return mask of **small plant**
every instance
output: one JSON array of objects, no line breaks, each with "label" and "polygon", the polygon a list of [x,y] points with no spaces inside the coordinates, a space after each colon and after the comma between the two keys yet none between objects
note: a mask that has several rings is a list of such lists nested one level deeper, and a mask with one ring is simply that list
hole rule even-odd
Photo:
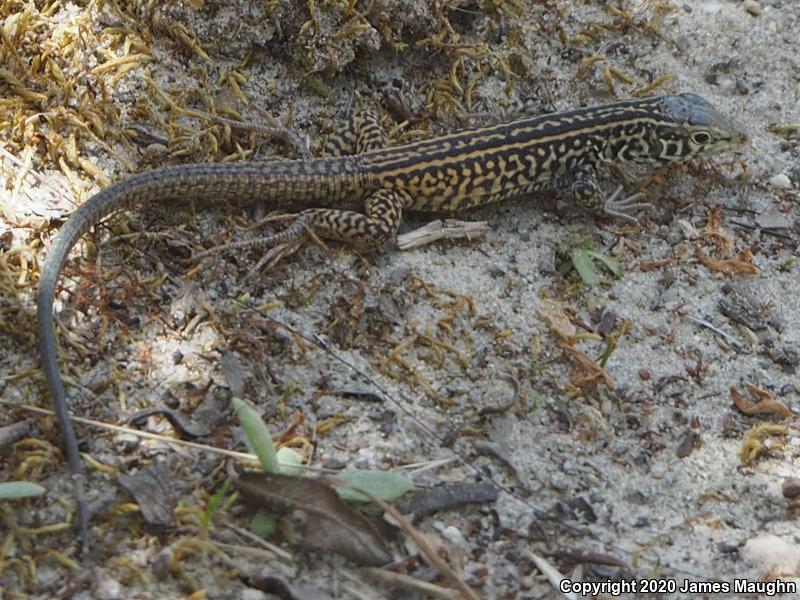
[{"label": "small plant", "polygon": [[8,482],[0,483],[0,500],[13,500],[40,496],[46,493],[46,489],[35,483],[23,481]]},{"label": "small plant", "polygon": [[575,269],[583,283],[589,286],[595,286],[599,283],[601,276],[595,267],[595,263],[599,263],[611,272],[614,277],[620,277],[623,271],[621,263],[617,260],[602,253],[596,250],[590,240],[586,240],[579,245],[569,250],[569,259],[563,263],[559,270],[563,273],[568,273]]}]

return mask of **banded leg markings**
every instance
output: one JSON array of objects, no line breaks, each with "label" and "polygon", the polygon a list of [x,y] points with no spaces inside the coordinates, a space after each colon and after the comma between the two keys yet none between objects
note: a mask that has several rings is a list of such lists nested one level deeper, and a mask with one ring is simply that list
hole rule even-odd
[{"label": "banded leg markings", "polygon": [[363,247],[383,247],[393,239],[401,220],[403,207],[409,205],[411,198],[403,192],[394,190],[378,190],[366,198],[364,213],[360,212],[336,209],[308,209],[300,213],[297,220],[289,229],[299,232],[296,226],[309,227],[320,237],[337,240]]},{"label": "banded leg markings", "polygon": [[329,135],[325,141],[322,150],[323,155],[330,156],[339,156],[359,154],[368,151],[384,148],[389,145],[388,136],[383,128],[375,117],[367,113],[360,112],[353,115],[349,121],[347,126],[334,134]]}]

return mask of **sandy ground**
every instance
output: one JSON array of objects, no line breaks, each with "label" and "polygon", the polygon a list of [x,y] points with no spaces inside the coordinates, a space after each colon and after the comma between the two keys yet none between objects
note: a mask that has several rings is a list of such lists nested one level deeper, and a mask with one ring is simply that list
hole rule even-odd
[{"label": "sandy ground", "polygon": [[[459,128],[458,114],[507,115],[599,104],[624,97],[667,75],[657,93],[697,92],[747,128],[753,143],[738,156],[650,180],[647,191],[657,210],[638,228],[594,220],[569,208],[569,199],[525,198],[458,218],[488,219],[492,230],[480,241],[449,242],[366,257],[332,244],[330,255],[312,244],[253,283],[242,283],[259,252],[229,254],[198,270],[178,266],[183,248],[235,240],[263,210],[150,210],[114,221],[99,260],[92,244],[69,269],[60,303],[62,368],[73,385],[73,413],[116,423],[138,408],[168,404],[215,431],[207,444],[245,451],[230,404],[232,383],[219,351],[228,347],[238,359],[246,394],[277,433],[300,413],[299,437],[313,441],[312,465],[334,468],[406,469],[423,488],[445,481],[495,481],[501,488],[496,502],[460,506],[417,521],[483,598],[561,598],[533,563],[533,554],[547,559],[571,580],[602,582],[627,577],[662,580],[664,594],[632,593],[625,597],[693,597],[671,589],[695,582],[800,578],[799,509],[781,491],[787,477],[800,475],[800,300],[797,257],[800,175],[798,133],[775,132],[769,125],[800,124],[800,12],[791,1],[677,3],[629,2],[626,16],[594,3],[535,2],[437,3],[377,0],[347,18],[337,3],[169,3],[138,13],[152,38],[113,10],[63,5],[48,21],[56,36],[88,10],[93,34],[125,26],[143,35],[153,59],[136,66],[107,89],[120,129],[135,123],[164,136],[129,145],[84,142],[76,149],[110,181],[126,176],[123,156],[137,172],[161,164],[221,158],[237,149],[231,138],[214,154],[193,114],[170,115],[198,136],[188,141],[164,124],[170,111],[145,82],[145,75],[198,111],[237,109],[251,123],[268,127],[265,115],[281,118],[299,140],[318,139],[363,103],[392,128],[386,97],[402,97],[412,117],[432,133]],[[54,422],[38,417],[32,441],[4,451],[1,477],[36,479],[49,490],[45,499],[6,505],[0,597],[195,598],[417,598],[372,579],[363,569],[325,553],[302,554],[288,544],[289,560],[273,562],[228,549],[228,559],[187,539],[245,545],[226,525],[247,526],[249,512],[237,504],[222,511],[207,537],[198,533],[197,516],[225,478],[225,463],[210,454],[82,427],[83,450],[96,462],[88,469],[97,551],[94,566],[71,568],[73,530],[10,535],[17,523],[30,529],[61,522],[72,514],[70,488]],[[19,275],[21,260],[11,249],[49,238],[42,216],[60,215],[101,187],[102,179],[78,168],[69,179],[38,145],[31,164],[62,197],[28,176],[14,188],[17,167],[4,157],[1,231],[11,278]],[[3,401],[48,406],[34,351],[32,279],[4,283],[0,391]],[[173,468],[179,527],[170,532],[148,529],[115,478],[157,461]],[[570,250],[586,242],[625,265],[623,275],[589,286],[560,270]],[[706,228],[713,217],[735,255],[749,248],[757,274],[721,274],[698,259],[697,248],[722,260]],[[299,155],[297,150],[259,132],[232,130],[244,159]],[[732,402],[731,388],[752,401],[748,383],[788,406],[794,416],[744,415]],[[576,350],[597,361],[611,346],[606,384],[582,385]],[[295,589],[275,596],[254,588],[256,571],[280,577]],[[86,74],[123,47],[108,43],[87,51]],[[751,299],[752,319],[742,325],[724,307],[743,296]],[[268,316],[326,342],[329,353],[277,326]],[[587,336],[567,350],[548,324]],[[376,390],[342,360],[383,386],[378,401],[349,392]],[[514,397],[508,373],[519,385],[518,401],[506,411],[485,411]],[[760,447],[746,463],[739,450],[761,431]],[[181,36],[182,27],[197,37],[208,60]],[[418,578],[435,577],[427,566],[401,567]],[[31,415],[6,406],[5,425]],[[41,135],[71,136],[66,121],[60,131],[41,126]],[[19,25],[9,4],[4,14],[7,32]],[[145,428],[170,433],[169,424],[151,418]],[[34,266],[45,255],[41,245],[24,259]],[[428,217],[411,215],[403,230],[425,223]],[[414,550],[401,544],[393,549],[398,560]],[[579,560],[581,552],[602,555],[609,560]],[[395,140],[417,125],[390,131]],[[20,136],[4,127],[4,143]]]}]

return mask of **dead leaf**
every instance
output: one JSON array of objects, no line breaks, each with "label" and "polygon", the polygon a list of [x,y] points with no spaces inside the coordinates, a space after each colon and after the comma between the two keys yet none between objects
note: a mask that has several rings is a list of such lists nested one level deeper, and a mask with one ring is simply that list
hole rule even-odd
[{"label": "dead leaf", "polygon": [[245,390],[245,378],[244,371],[237,356],[227,348],[221,348],[220,352],[221,356],[221,367],[226,380],[233,396],[238,397],[243,397]]},{"label": "dead leaf", "polygon": [[438,570],[440,574],[451,582],[459,591],[465,600],[480,600],[479,596],[472,589],[447,563],[440,555],[442,548],[435,545],[435,541],[440,538],[426,535],[419,531],[393,506],[385,502],[370,492],[352,485],[339,479],[328,477],[332,485],[351,489],[364,495],[374,504],[379,507],[392,518],[399,526],[416,544],[421,554]]},{"label": "dead leaf", "polygon": [[551,330],[556,336],[565,341],[569,340],[576,335],[577,331],[571,320],[565,311],[562,305],[557,302],[549,300],[542,300],[537,308],[537,317],[549,326]]},{"label": "dead leaf", "polygon": [[780,418],[787,418],[793,416],[792,411],[782,402],[776,399],[768,392],[759,388],[746,381],[745,386],[753,397],[758,401],[755,402],[744,397],[733,387],[730,388],[730,393],[735,406],[743,413],[747,415],[773,415]]},{"label": "dead leaf", "polygon": [[494,485],[483,482],[476,483],[454,481],[456,482],[443,482],[431,488],[420,490],[404,497],[395,502],[396,508],[403,514],[413,514],[417,517],[432,514],[439,511],[448,510],[472,503],[483,504],[496,501],[498,497],[498,490]]},{"label": "dead leaf", "polygon": [[175,509],[176,502],[175,477],[162,463],[155,463],[148,466],[132,475],[121,474],[118,478],[119,483],[131,494],[136,501],[146,523],[150,525],[172,527],[176,526]]},{"label": "dead leaf", "polygon": [[361,565],[382,566],[392,560],[383,535],[373,523],[341,500],[331,487],[315,479],[274,473],[246,472],[239,476],[236,486],[245,502],[252,506],[266,509],[281,516],[281,527],[293,543],[308,550],[337,553]]},{"label": "dead leaf", "polygon": [[559,345],[570,357],[575,363],[573,376],[571,381],[576,387],[585,388],[597,388],[600,384],[604,384],[608,389],[613,389],[614,385],[607,371],[595,363],[592,359],[582,352],[561,342]]},{"label": "dead leaf", "polygon": [[676,265],[678,261],[674,258],[667,258],[669,259],[653,260],[643,260],[639,262],[639,270],[643,272],[648,272],[662,269],[666,267],[671,267]]},{"label": "dead leaf", "polygon": [[733,256],[735,247],[734,242],[733,235],[728,231],[724,227],[721,215],[721,206],[717,205],[711,211],[706,227],[706,237],[717,249],[721,255],[727,259]]},{"label": "dead leaf", "polygon": [[713,271],[729,274],[755,274],[759,273],[759,269],[752,263],[753,255],[749,248],[745,248],[741,250],[735,259],[730,259],[722,260],[714,258],[705,253],[699,246],[695,246],[695,254],[700,262]]},{"label": "dead leaf", "polygon": [[788,435],[788,427],[769,422],[757,425],[750,429],[745,437],[739,452],[739,458],[743,464],[750,464],[754,462],[756,458],[764,454],[767,449],[762,440],[768,437],[784,436]]},{"label": "dead leaf", "polygon": [[34,421],[32,419],[28,419],[4,427],[0,427],[0,451],[4,450],[8,447],[20,440],[28,436],[34,425]]},{"label": "dead leaf", "polygon": [[688,429],[683,435],[676,450],[676,456],[679,458],[685,458],[690,455],[693,450],[702,446],[702,441],[699,433]]}]

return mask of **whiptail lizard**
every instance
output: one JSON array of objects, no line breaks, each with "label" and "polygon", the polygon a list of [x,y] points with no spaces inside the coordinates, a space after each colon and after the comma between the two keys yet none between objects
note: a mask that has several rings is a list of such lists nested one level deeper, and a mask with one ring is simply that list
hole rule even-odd
[{"label": "whiptail lizard", "polygon": [[[75,484],[83,549],[89,546],[88,512],[80,457],[57,361],[53,309],[55,291],[60,272],[73,246],[84,233],[115,211],[182,199],[243,200],[304,209],[290,227],[268,240],[281,250],[275,258],[297,247],[312,229],[318,235],[368,247],[382,246],[394,236],[403,210],[438,212],[459,211],[539,190],[569,190],[581,205],[595,212],[617,215],[633,206],[628,202],[606,204],[595,179],[600,166],[635,164],[653,166],[708,157],[735,149],[748,141],[745,132],[696,94],[683,94],[617,102],[607,105],[527,118],[504,124],[462,131],[388,148],[383,132],[374,120],[362,119],[355,133],[339,138],[341,150],[355,153],[349,156],[256,163],[192,164],[168,166],[130,177],[101,191],[78,208],[59,231],[43,265],[37,294],[39,349]],[[364,212],[341,209],[363,200]]]}]

